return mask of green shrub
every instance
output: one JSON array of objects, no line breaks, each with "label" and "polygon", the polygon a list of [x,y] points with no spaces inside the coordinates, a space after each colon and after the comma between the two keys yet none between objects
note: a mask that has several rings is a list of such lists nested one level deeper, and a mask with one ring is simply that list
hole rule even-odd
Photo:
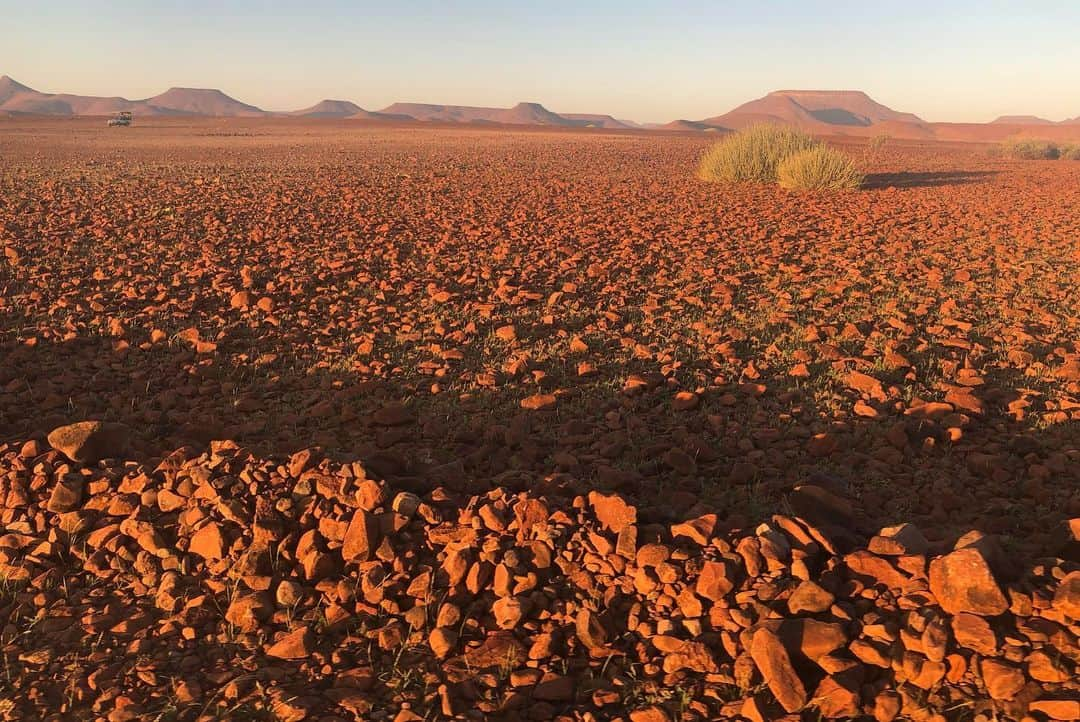
[{"label": "green shrub", "polygon": [[815,147],[818,143],[810,136],[796,129],[775,125],[761,124],[747,127],[723,139],[707,151],[700,162],[698,176],[703,180],[717,182],[747,182],[770,183],[777,181],[777,166],[787,157],[797,152]]},{"label": "green shrub", "polygon": [[863,177],[846,154],[823,145],[818,146],[792,154],[781,162],[777,170],[778,181],[780,186],[787,189],[802,190],[844,190],[857,189],[862,185]]},{"label": "green shrub", "polygon": [[1006,142],[1003,147],[1004,154],[1008,157],[1026,160],[1054,160],[1059,158],[1061,154],[1059,147],[1051,141],[1031,139],[1013,139]]},{"label": "green shrub", "polygon": [[1060,158],[1068,160],[1080,160],[1080,143],[1071,143],[1060,146]]}]

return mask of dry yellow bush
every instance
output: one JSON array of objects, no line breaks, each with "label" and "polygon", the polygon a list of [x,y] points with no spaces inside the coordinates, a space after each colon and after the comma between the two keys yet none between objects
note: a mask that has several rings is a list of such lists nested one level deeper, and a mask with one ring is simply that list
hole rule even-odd
[{"label": "dry yellow bush", "polygon": [[728,136],[709,149],[701,160],[697,176],[704,180],[718,182],[747,182],[770,183],[777,181],[777,168],[784,159],[797,152],[812,148],[818,143],[811,136],[795,129],[776,125],[762,124],[748,127]]},{"label": "dry yellow bush", "polygon": [[777,173],[779,185],[784,188],[799,190],[846,190],[859,188],[863,181],[863,175],[858,171],[849,157],[840,151],[821,145],[799,152],[788,157],[778,166]]}]

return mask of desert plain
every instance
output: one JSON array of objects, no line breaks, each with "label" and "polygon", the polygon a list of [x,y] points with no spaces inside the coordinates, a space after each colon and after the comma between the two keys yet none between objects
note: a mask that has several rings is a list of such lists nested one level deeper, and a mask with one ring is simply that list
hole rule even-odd
[{"label": "desert plain", "polygon": [[711,720],[715,719],[1060,720],[1080,718],[1080,564],[1080,161],[1010,161],[980,143],[837,140],[868,176],[863,190],[824,194],[700,182],[693,169],[713,137],[699,133],[446,127],[289,119],[147,119],[128,129],[107,129],[99,119],[0,120],[0,713],[4,719],[209,720]]}]

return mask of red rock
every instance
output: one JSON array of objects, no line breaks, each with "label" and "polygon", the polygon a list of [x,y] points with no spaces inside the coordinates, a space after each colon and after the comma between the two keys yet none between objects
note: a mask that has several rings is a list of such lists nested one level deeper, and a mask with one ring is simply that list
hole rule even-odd
[{"label": "red rock", "polygon": [[670,722],[670,717],[662,708],[655,705],[650,706],[629,712],[629,718],[631,722]]},{"label": "red rock", "polygon": [[930,588],[941,607],[950,614],[966,612],[983,616],[994,616],[1005,612],[1009,605],[995,579],[986,560],[978,548],[969,546],[932,560],[929,571]]},{"label": "red rock", "polygon": [[676,411],[687,411],[695,409],[699,406],[700,398],[696,393],[685,391],[680,391],[673,397],[672,406]]},{"label": "red rock", "polygon": [[604,647],[607,640],[607,634],[596,615],[588,609],[582,608],[577,615],[575,625],[577,637],[588,649],[599,649]]},{"label": "red rock", "polygon": [[589,503],[599,521],[606,529],[618,533],[628,526],[635,523],[637,519],[637,512],[635,508],[627,503],[619,496],[614,494],[608,495],[593,491],[588,496]]},{"label": "red rock", "polygon": [[985,410],[983,402],[967,390],[956,389],[948,392],[945,397],[945,401],[960,410],[979,415],[983,414]]},{"label": "red rock", "polygon": [[514,637],[511,632],[491,632],[480,646],[468,650],[462,655],[461,662],[466,668],[481,670],[504,666],[510,669],[516,668],[525,662],[527,657],[526,650],[520,642]]},{"label": "red rock", "polygon": [[299,660],[308,658],[314,649],[314,637],[309,626],[304,625],[284,635],[266,649],[266,655],[287,660]]},{"label": "red rock", "polygon": [[51,447],[59,451],[72,461],[79,463],[93,463],[106,458],[116,458],[122,456],[128,449],[130,442],[130,431],[125,425],[98,421],[83,421],[54,429],[48,436],[48,442]]},{"label": "red rock", "polygon": [[887,650],[882,648],[878,645],[863,639],[856,639],[851,642],[849,647],[853,655],[861,661],[865,663],[886,669],[891,666],[891,661]]},{"label": "red rock", "polygon": [[931,661],[916,653],[908,651],[903,654],[902,675],[911,684],[920,689],[929,690],[938,686],[945,676],[947,669],[946,665],[940,662]]},{"label": "red rock", "polygon": [[418,496],[409,492],[400,492],[394,498],[391,504],[392,510],[401,515],[410,518],[416,513],[422,502]]},{"label": "red rock", "polygon": [[1029,710],[1044,715],[1050,719],[1055,720],[1076,720],[1080,719],[1080,700],[1072,699],[1041,699],[1030,703]]},{"label": "red rock", "polygon": [[994,659],[983,659],[980,667],[984,685],[992,698],[1002,700],[1009,700],[1016,696],[1024,686],[1025,680],[1023,673],[1017,668],[1004,662]]},{"label": "red rock", "polygon": [[346,531],[342,546],[342,557],[346,563],[356,561],[366,561],[370,559],[378,543],[378,526],[375,517],[368,511],[362,508],[355,511]]},{"label": "red rock", "polygon": [[957,613],[951,620],[952,629],[956,644],[984,655],[991,656],[997,654],[998,644],[997,636],[990,625],[983,617],[967,613]]},{"label": "red rock", "polygon": [[671,551],[667,546],[655,543],[642,545],[636,552],[636,564],[641,567],[654,567],[668,560],[671,555]]},{"label": "red rock", "polygon": [[672,525],[671,532],[673,539],[685,538],[700,546],[708,546],[715,533],[718,522],[717,514],[706,514],[695,519]]},{"label": "red rock", "polygon": [[199,528],[192,536],[188,547],[189,552],[200,556],[209,561],[224,559],[227,555],[227,544],[219,524],[212,521]]},{"label": "red rock", "polygon": [[718,672],[720,668],[706,645],[700,642],[690,641],[684,641],[671,651],[665,654],[663,665],[664,672],[669,674],[683,670],[689,670],[695,672],[708,674]]},{"label": "red rock", "polygon": [[1072,679],[1072,675],[1067,668],[1065,662],[1056,655],[1052,655],[1043,650],[1035,650],[1026,659],[1028,674],[1035,681],[1050,683],[1064,683]]},{"label": "red rock", "polygon": [[839,718],[850,718],[857,717],[861,711],[859,688],[857,683],[842,676],[830,676],[824,678],[819,684],[811,698],[811,702],[823,716],[830,719]]},{"label": "red rock", "polygon": [[72,511],[78,508],[83,501],[84,487],[82,479],[73,475],[69,475],[55,484],[46,505],[47,510],[56,513],[62,513]]},{"label": "red rock", "polygon": [[880,414],[874,407],[866,403],[860,399],[856,401],[853,407],[853,410],[856,415],[865,418],[878,418]]},{"label": "red rock", "polygon": [[520,403],[521,408],[529,410],[543,410],[553,408],[557,401],[556,395],[548,394],[536,394],[523,399]]},{"label": "red rock", "polygon": [[805,617],[784,619],[779,625],[779,635],[788,650],[796,650],[805,657],[813,661],[830,654],[848,644],[848,637],[842,625],[834,622],[827,622]]},{"label": "red rock", "polygon": [[789,611],[793,614],[799,614],[804,612],[813,613],[818,613],[826,611],[831,607],[835,599],[834,595],[829,592],[813,581],[803,581],[795,590],[787,600]]},{"label": "red rock", "polygon": [[41,452],[39,443],[34,439],[27,441],[20,447],[19,457],[25,460],[30,460],[36,458]]},{"label": "red rock", "polygon": [[257,631],[260,627],[262,622],[269,618],[273,611],[273,607],[265,593],[255,593],[235,596],[224,615],[227,621],[237,627],[241,632],[248,633]]},{"label": "red rock", "polygon": [[844,562],[852,574],[869,582],[882,584],[892,589],[900,589],[908,582],[907,577],[886,560],[865,550],[860,550],[844,556]]},{"label": "red rock", "polygon": [[870,551],[876,554],[889,556],[918,555],[925,554],[928,548],[928,542],[919,530],[913,524],[902,524],[882,529],[879,534],[871,539],[868,547]]},{"label": "red rock", "polygon": [[852,371],[846,376],[845,381],[846,385],[851,388],[856,390],[874,400],[883,402],[888,400],[880,381],[874,377],[856,371]]},{"label": "red rock", "polygon": [[790,658],[779,638],[768,629],[760,629],[753,633],[750,650],[754,662],[773,695],[783,708],[790,713],[798,712],[805,706],[808,700],[807,693],[803,684],[791,663]]},{"label": "red rock", "polygon": [[436,627],[429,633],[429,646],[437,658],[442,659],[446,658],[452,652],[456,645],[457,639],[457,634],[454,630],[444,627]]},{"label": "red rock", "polygon": [[735,588],[735,576],[728,561],[705,561],[702,566],[695,588],[697,595],[705,599],[716,602],[722,599]]},{"label": "red rock", "polygon": [[230,307],[234,309],[246,309],[252,305],[252,295],[249,291],[243,290],[232,295],[230,299]]},{"label": "red rock", "polygon": [[897,718],[901,710],[902,702],[900,695],[891,690],[884,690],[875,697],[873,715],[876,722],[891,722]]},{"label": "red rock", "polygon": [[904,415],[935,420],[939,420],[954,411],[953,405],[949,403],[935,402],[930,402],[909,408],[904,411]]},{"label": "red rock", "polygon": [[519,597],[507,596],[496,600],[492,606],[492,610],[497,625],[502,629],[513,629],[521,622],[528,610],[529,605],[527,600]]},{"label": "red rock", "polygon": [[1073,571],[1068,574],[1060,581],[1054,594],[1053,601],[1054,607],[1073,620],[1080,621],[1080,571]]}]

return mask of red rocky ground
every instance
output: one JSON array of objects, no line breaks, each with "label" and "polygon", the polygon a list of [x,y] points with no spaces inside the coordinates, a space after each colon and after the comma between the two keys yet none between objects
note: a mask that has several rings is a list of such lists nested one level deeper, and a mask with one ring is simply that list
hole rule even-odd
[{"label": "red rocky ground", "polygon": [[395,129],[328,123],[209,121],[110,131],[88,121],[0,124],[0,580],[0,712],[9,719],[620,720],[802,719],[1019,720],[1077,719],[1080,610],[1080,308],[1080,163],[995,161],[979,146],[893,145],[879,152],[850,148],[871,175],[869,190],[825,196],[707,185],[692,178],[702,136]]}]

